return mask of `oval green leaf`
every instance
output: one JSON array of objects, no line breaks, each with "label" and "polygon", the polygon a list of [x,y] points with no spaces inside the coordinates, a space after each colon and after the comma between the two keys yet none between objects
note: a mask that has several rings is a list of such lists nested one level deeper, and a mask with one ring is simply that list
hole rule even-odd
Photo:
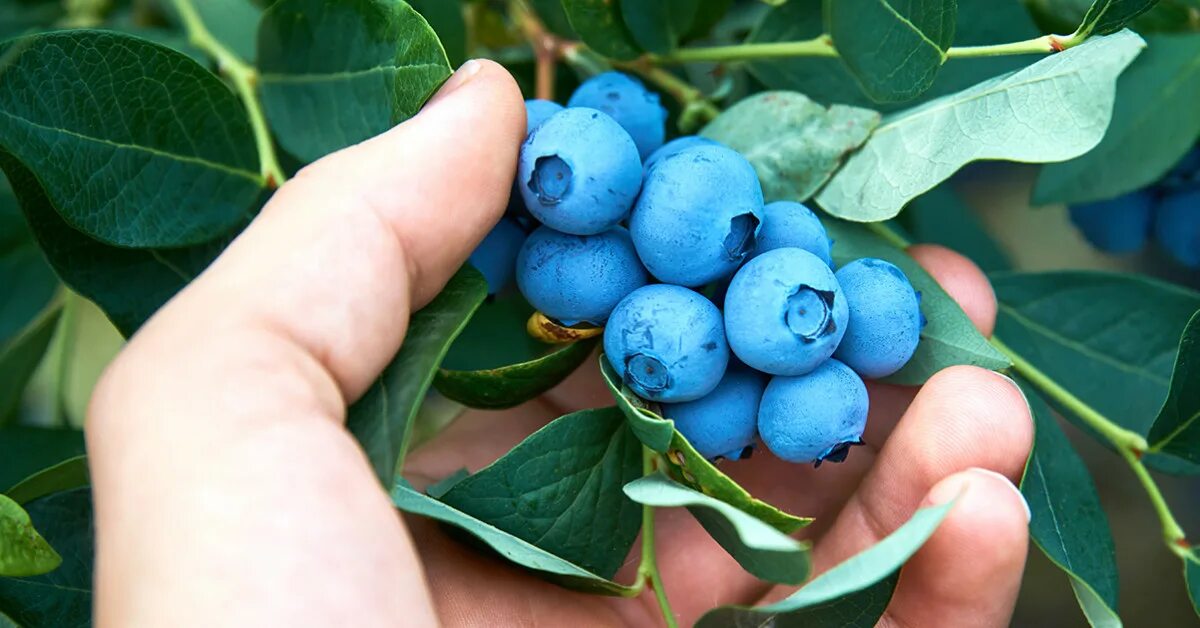
[{"label": "oval green leaf", "polygon": [[[28,325],[49,303],[56,291],[58,284],[57,278],[39,250],[23,218],[15,195],[5,177],[0,174],[0,285],[5,287],[0,297],[0,345],[6,342]],[[0,405],[0,417],[4,414]]]},{"label": "oval green leaf", "polygon": [[90,626],[92,622],[93,594],[93,563],[95,551],[93,511],[90,489],[81,488],[48,496],[27,504],[25,508],[33,525],[49,544],[62,556],[63,562],[57,569],[43,575],[19,578],[0,578],[0,614],[7,615],[18,625],[28,628],[54,628],[62,626]]},{"label": "oval green leaf", "polygon": [[746,98],[724,112],[705,127],[701,134],[738,151],[756,168],[766,201],[787,200],[804,201],[814,194],[837,170],[845,157],[865,142],[881,118],[877,112],[866,109],[837,105],[827,108],[796,92],[775,91],[762,93]]},{"label": "oval green leaf", "polygon": [[14,487],[26,479],[48,468],[84,454],[85,449],[83,432],[75,429],[34,427],[14,425],[0,429],[0,460],[5,461],[0,467],[0,490]]},{"label": "oval green leaf", "polygon": [[406,334],[398,353],[369,390],[348,410],[347,427],[362,445],[377,476],[385,486],[390,485],[405,456],[412,433],[413,423],[438,368],[450,346],[487,295],[487,283],[479,272],[467,265],[458,271],[434,300],[411,316]]},{"label": "oval green leaf", "polygon": [[54,570],[62,563],[62,558],[35,529],[28,515],[17,502],[4,495],[0,495],[0,577],[24,577],[41,575]]},{"label": "oval green leaf", "polygon": [[863,222],[886,220],[898,214],[907,202],[942,182],[967,163],[984,159],[1040,163],[1073,159],[1094,147],[1103,138],[1112,111],[1117,77],[1144,47],[1143,39],[1128,30],[1093,39],[1013,73],[980,83],[971,88],[886,117],[859,151],[854,154],[816,197],[817,204],[836,217]]},{"label": "oval green leaf", "polygon": [[131,248],[181,247],[209,241],[242,224],[263,188],[253,136],[245,110],[228,87],[195,61],[174,50],[127,35],[109,32],[74,30],[35,35],[0,46],[6,65],[0,76],[0,153],[7,152],[35,175],[53,207],[70,226],[101,242]]},{"label": "oval green leaf", "polygon": [[279,142],[289,153],[306,162],[380,134],[415,114],[452,72],[437,35],[422,16],[405,3],[383,0],[349,0],[337,3],[326,0],[280,0],[265,12],[258,31],[258,60],[263,107]]},{"label": "oval green leaf", "polygon": [[1078,36],[1087,36],[1092,34],[1105,35],[1119,31],[1135,18],[1153,7],[1159,0],[1095,0],[1089,8],[1077,30]]},{"label": "oval green leaf", "polygon": [[468,51],[468,38],[464,4],[461,0],[413,0],[409,4],[422,15],[434,30],[445,49],[451,67],[457,67],[467,60]]},{"label": "oval green leaf", "polygon": [[811,569],[810,544],[795,540],[768,524],[731,505],[676,482],[662,473],[658,472],[633,481],[624,487],[625,494],[637,503],[658,508],[671,507],[686,507],[705,529],[745,570],[758,578],[769,582],[798,585],[807,579]]},{"label": "oval green leaf", "polygon": [[81,455],[66,460],[37,472],[21,481],[4,493],[18,504],[25,504],[52,494],[90,485],[91,480],[87,457]]},{"label": "oval green leaf", "polygon": [[572,28],[586,44],[598,53],[616,60],[627,61],[638,57],[642,52],[630,33],[622,19],[619,3],[613,0],[562,0],[562,4]]},{"label": "oval green leaf", "polygon": [[622,19],[636,44],[648,52],[665,54],[676,48],[681,40],[692,28],[701,0],[638,0],[619,3]]},{"label": "oval green leaf", "polygon": [[15,336],[8,340],[0,343],[0,426],[16,413],[27,385],[41,361],[55,333],[62,309],[61,303],[54,303]]},{"label": "oval green leaf", "polygon": [[1179,345],[1166,400],[1148,435],[1152,452],[1174,456],[1200,465],[1200,388],[1197,384],[1200,380],[1200,311],[1192,316],[1186,327]]}]

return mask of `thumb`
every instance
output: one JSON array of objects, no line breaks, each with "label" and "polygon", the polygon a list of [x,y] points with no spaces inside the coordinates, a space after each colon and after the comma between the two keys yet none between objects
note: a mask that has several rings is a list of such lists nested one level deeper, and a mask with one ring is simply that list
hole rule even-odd
[{"label": "thumb", "polygon": [[288,356],[325,367],[347,399],[357,398],[399,348],[410,312],[436,295],[502,213],[509,192],[524,128],[524,109],[519,89],[507,71],[490,61],[470,61],[461,67],[417,116],[379,136],[319,160],[280,188],[258,217],[202,276],[151,321],[131,346],[160,345],[145,355],[163,355],[170,344],[195,342],[200,324],[218,336],[264,333],[284,342]]}]

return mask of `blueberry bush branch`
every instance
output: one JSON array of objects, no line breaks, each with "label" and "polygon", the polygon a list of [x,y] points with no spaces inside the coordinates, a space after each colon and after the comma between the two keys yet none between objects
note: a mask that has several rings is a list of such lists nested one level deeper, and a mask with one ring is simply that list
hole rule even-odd
[{"label": "blueberry bush branch", "polygon": [[259,156],[261,173],[267,187],[279,187],[287,178],[278,160],[274,144],[257,91],[258,72],[212,35],[195,8],[191,0],[172,0],[178,11],[191,44],[209,55],[216,63],[220,72],[228,79],[243,102],[250,120]]},{"label": "blueberry bush branch", "polygon": [[[654,506],[643,505],[641,560],[638,569],[637,585],[634,586],[640,590],[642,583],[648,584],[653,590],[666,625],[670,628],[674,628],[678,625],[664,588],[656,560]],[[661,460],[660,456],[649,448],[643,446],[643,475],[648,476],[654,473]]]}]

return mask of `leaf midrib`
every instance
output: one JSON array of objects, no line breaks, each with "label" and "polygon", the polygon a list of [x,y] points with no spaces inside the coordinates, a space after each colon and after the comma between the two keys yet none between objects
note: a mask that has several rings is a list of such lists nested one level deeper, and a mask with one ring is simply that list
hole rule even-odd
[{"label": "leaf midrib", "polygon": [[407,70],[445,69],[443,65],[435,63],[427,63],[423,64],[399,65],[384,65],[358,70],[353,70],[323,73],[312,72],[302,73],[265,73],[260,75],[260,82],[265,83],[288,84],[295,84],[329,82],[339,80],[348,80],[364,76],[389,72],[397,72]]}]

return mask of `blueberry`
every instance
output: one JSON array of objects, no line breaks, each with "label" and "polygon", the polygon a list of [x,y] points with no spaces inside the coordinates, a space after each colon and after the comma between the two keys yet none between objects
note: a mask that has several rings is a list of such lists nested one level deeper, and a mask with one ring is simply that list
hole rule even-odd
[{"label": "blueberry", "polygon": [[922,325],[919,299],[910,282],[901,269],[886,261],[874,258],[863,258],[847,264],[835,273],[849,309],[849,319],[845,334],[833,356],[866,378],[881,378],[895,373],[909,361],[918,346]]},{"label": "blueberry", "polygon": [[1071,220],[1093,246],[1108,253],[1119,254],[1136,252],[1144,246],[1150,233],[1155,201],[1154,195],[1149,190],[1142,190],[1109,200],[1071,206],[1069,210]]},{"label": "blueberry", "polygon": [[725,304],[726,333],[733,353],[750,367],[770,374],[795,376],[811,372],[832,355],[845,333],[849,316],[847,302],[832,271],[821,259],[809,252],[798,248],[780,248],[763,254],[748,262],[734,277],[726,293]]},{"label": "blueberry", "polygon": [[1191,268],[1200,268],[1200,188],[1194,188],[1178,191],[1165,196],[1158,207],[1155,225],[1155,235],[1158,242],[1175,260]]},{"label": "blueberry", "polygon": [[816,214],[803,204],[791,201],[778,201],[765,205],[764,210],[763,223],[758,235],[756,254],[780,248],[790,247],[803,249],[817,256],[829,266],[833,266],[831,254],[831,241]]},{"label": "blueberry", "polygon": [[842,462],[845,458],[851,445],[861,444],[867,420],[869,403],[866,387],[862,380],[851,368],[832,358],[809,374],[795,377],[773,377],[767,385],[759,408],[758,429],[764,443],[775,455],[785,460],[798,463]]},{"label": "blueberry", "polygon": [[604,349],[610,363],[629,388],[639,396],[654,401],[678,403],[698,399],[713,391],[722,379],[730,357],[719,309],[700,294],[683,287],[660,284],[639,288],[624,298],[612,313],[604,332]]},{"label": "blueberry", "polygon": [[556,113],[565,109],[562,105],[552,101],[541,99],[530,99],[525,101],[525,106],[527,117],[527,136],[535,128],[547,119]]},{"label": "blueberry", "polygon": [[644,167],[644,172],[649,172],[649,169],[659,162],[684,150],[690,148],[697,146],[710,145],[721,145],[717,142],[701,136],[683,136],[668,142],[656,150],[645,160]]},{"label": "blueberry", "polygon": [[496,294],[506,287],[511,281],[515,272],[517,256],[526,238],[526,232],[511,218],[502,218],[492,229],[469,256],[468,262],[482,273],[487,281],[490,294]]},{"label": "blueberry", "polygon": [[757,176],[752,166],[737,152],[719,145],[705,145],[686,149],[659,162],[647,175],[643,190],[630,219],[630,229],[638,252],[649,271],[661,281],[686,286],[696,287],[729,275],[753,252],[761,220],[763,197]]},{"label": "blueberry", "polygon": [[558,112],[536,127],[522,146],[518,169],[518,187],[527,208],[539,221],[561,232],[579,235],[592,235],[613,227],[625,218],[638,194],[641,181],[641,166],[636,147],[626,132],[609,116],[593,109],[575,108]]},{"label": "blueberry", "polygon": [[712,392],[697,400],[676,404],[665,404],[662,409],[665,417],[674,420],[676,427],[701,455],[707,458],[725,457],[731,459],[738,459],[745,449],[753,445],[757,432],[757,421],[759,405],[765,385],[763,377],[747,368],[730,365],[721,381]]},{"label": "blueberry", "polygon": [[568,100],[568,107],[586,107],[599,110],[613,117],[632,137],[642,158],[646,158],[664,143],[667,112],[661,105],[657,94],[646,89],[640,81],[623,73],[612,71],[595,76],[582,83]]},{"label": "blueberry", "polygon": [[543,226],[534,231],[527,239],[517,258],[517,280],[519,289],[529,302],[545,315],[569,326],[582,322],[602,325],[620,300],[646,283],[649,278],[637,257],[628,232],[620,226],[590,237],[564,234]]}]

